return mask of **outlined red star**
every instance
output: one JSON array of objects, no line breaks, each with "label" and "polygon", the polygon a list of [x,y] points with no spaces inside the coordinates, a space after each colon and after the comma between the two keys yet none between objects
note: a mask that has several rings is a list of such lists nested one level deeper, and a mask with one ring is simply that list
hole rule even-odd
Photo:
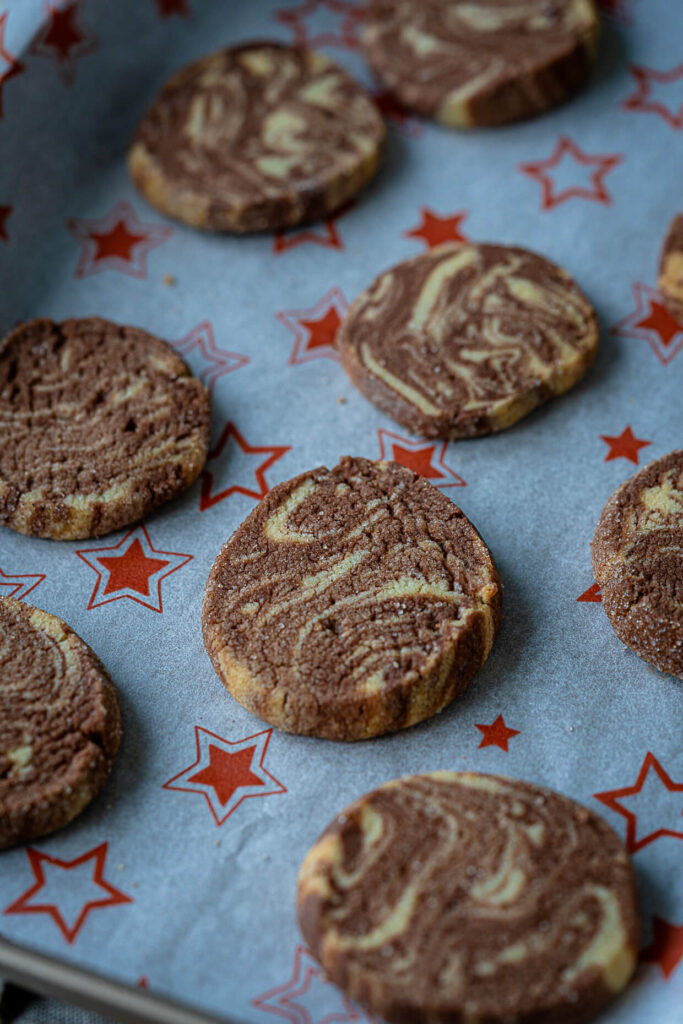
[{"label": "outlined red star", "polygon": [[[349,0],[304,0],[304,2],[275,12],[274,17],[292,31],[294,44],[311,48],[326,46],[342,47],[348,49],[357,49],[360,43],[359,28],[365,14],[365,8],[363,4]],[[329,24],[333,18],[335,24],[332,29]]]},{"label": "outlined red star", "polygon": [[0,240],[7,242],[9,239],[9,235],[7,229],[7,221],[14,207],[7,205],[0,205]]},{"label": "outlined red star", "polygon": [[14,77],[25,71],[25,65],[7,50],[4,41],[7,22],[9,14],[7,11],[0,15],[0,118],[4,117],[4,108],[3,103],[4,87],[9,80]]},{"label": "outlined red star", "polygon": [[621,103],[621,109],[631,111],[656,114],[674,129],[683,129],[683,89],[680,85],[675,91],[666,88],[675,83],[683,83],[683,63],[667,71],[659,71],[632,64],[629,70],[636,81],[636,90]]},{"label": "outlined red star", "polygon": [[195,762],[162,785],[164,789],[200,794],[204,796],[217,826],[221,826],[244,800],[254,797],[262,797],[286,793],[286,787],[265,769],[264,761],[273,729],[268,729],[240,740],[230,741],[200,726],[195,726],[196,756]]},{"label": "outlined red star", "polygon": [[276,232],[273,239],[273,252],[278,255],[304,244],[313,244],[326,248],[344,250],[344,244],[337,227],[337,221],[354,207],[355,202],[351,201],[315,227],[305,227]]},{"label": "outlined red star", "polygon": [[426,478],[439,487],[466,486],[466,481],[446,463],[447,442],[432,442],[425,440],[416,440],[403,437],[383,428],[377,430],[380,450],[379,459],[393,461],[398,463]]},{"label": "outlined red star", "polygon": [[195,556],[174,552],[162,551],[154,547],[144,524],[139,524],[128,532],[117,544],[99,548],[80,549],[75,553],[99,576],[87,606],[89,610],[125,597],[155,612],[163,613],[161,585],[166,578],[188,563]]},{"label": "outlined red star", "polygon": [[[674,782],[654,755],[648,751],[644,759],[635,783],[631,786],[592,794],[600,802],[626,819],[626,831],[625,842],[629,852],[633,854],[659,838],[666,836],[683,840],[683,783]],[[624,805],[626,800],[636,807],[635,811]]]},{"label": "outlined red star", "polygon": [[[567,136],[560,136],[550,157],[539,161],[520,164],[518,168],[521,172],[536,180],[541,186],[541,209],[549,210],[572,198],[580,198],[609,205],[613,200],[605,186],[603,178],[625,159],[620,154],[590,155],[585,153]],[[564,178],[568,169],[575,182],[568,185],[557,185],[561,173]],[[580,181],[587,176],[582,168],[591,168],[589,186]],[[550,174],[555,170],[557,175]]]},{"label": "outlined red star", "polygon": [[77,61],[82,57],[97,50],[100,44],[98,37],[79,21],[81,10],[81,0],[71,0],[67,3],[62,0],[58,3],[47,3],[46,8],[46,19],[41,29],[31,44],[29,52],[36,57],[46,57],[54,60],[59,75],[66,85],[71,85],[75,78]]},{"label": "outlined red star", "polygon": [[683,958],[683,925],[675,925],[657,916],[652,916],[652,923],[653,937],[650,944],[641,951],[640,956],[641,962],[658,964],[664,977],[669,979]]},{"label": "outlined red star", "polygon": [[[56,858],[29,847],[26,851],[35,879],[34,884],[4,910],[4,914],[46,914],[51,917],[68,943],[73,944],[90,913],[94,910],[133,902],[132,898],[105,880],[104,875],[108,846],[106,841],[71,861]],[[42,899],[36,900],[38,893],[42,893]]]},{"label": "outlined red star", "polygon": [[210,365],[204,367],[198,374],[200,380],[205,384],[212,395],[217,380],[221,377],[241,368],[249,363],[249,357],[245,355],[228,351],[220,348],[216,345],[213,327],[209,321],[202,321],[180,340],[171,342],[174,348],[183,356],[187,356],[196,351],[200,354],[203,360]]},{"label": "outlined red star", "polygon": [[490,746],[496,746],[505,752],[509,752],[508,743],[511,738],[520,734],[519,730],[509,728],[505,723],[502,714],[499,714],[492,724],[488,725],[475,723],[476,727],[482,734],[482,738],[477,749],[479,749]]},{"label": "outlined red star", "polygon": [[187,0],[154,0],[157,11],[160,18],[165,19],[173,16],[190,17],[192,13]]},{"label": "outlined red star", "polygon": [[74,276],[81,278],[109,270],[114,270],[139,279],[147,277],[147,254],[170,238],[174,229],[165,225],[143,223],[138,218],[132,205],[126,201],[121,201],[104,218],[92,219],[68,218],[66,227],[82,248]]},{"label": "outlined red star", "polygon": [[429,250],[434,247],[447,242],[465,242],[469,239],[460,231],[460,225],[468,216],[467,212],[461,211],[450,215],[440,216],[427,207],[421,207],[421,222],[417,227],[407,230],[402,234],[407,238],[416,238],[422,241]]},{"label": "outlined red star", "polygon": [[288,365],[298,365],[322,357],[339,361],[339,356],[335,346],[336,335],[348,309],[348,304],[343,294],[339,288],[332,286],[312,308],[296,310],[284,310],[276,313],[276,318],[294,334],[296,340],[288,359]]},{"label": "outlined red star", "polygon": [[0,567],[0,597],[12,597],[18,600],[22,600],[45,580],[45,574],[11,574],[5,573]]},{"label": "outlined red star", "polygon": [[251,1000],[252,1005],[257,1010],[284,1018],[292,1024],[342,1024],[360,1021],[372,1023],[373,1019],[352,1002],[335,986],[327,979],[323,970],[306,947],[298,945],[295,950],[292,972],[289,981],[267,991]]},{"label": "outlined red star", "polygon": [[619,436],[599,435],[600,439],[608,445],[609,449],[603,461],[608,462],[618,458],[625,458],[635,465],[639,465],[639,451],[643,448],[651,445],[652,441],[636,438],[630,426],[628,424]]},{"label": "outlined red star", "polygon": [[[291,450],[291,446],[253,446],[248,443],[233,423],[229,421],[225,426],[216,444],[207,456],[207,466],[212,462],[218,463],[214,470],[204,469],[202,476],[202,482],[200,502],[200,511],[205,511],[233,494],[238,493],[260,501],[268,492],[270,488],[265,477],[266,471],[279,459]],[[243,482],[233,483],[213,494],[215,476],[220,475],[231,481],[237,479]],[[245,481],[250,484],[254,477],[258,488],[246,486]]]},{"label": "outlined red star", "polygon": [[601,589],[598,583],[595,582],[575,600],[580,603],[582,602],[587,603],[601,603],[602,601]]},{"label": "outlined red star", "polygon": [[389,91],[381,90],[372,94],[375,102],[384,118],[398,127],[399,131],[407,137],[417,138],[422,135],[424,129],[422,123],[397,101]]},{"label": "outlined red star", "polygon": [[637,282],[632,285],[636,306],[635,310],[611,328],[610,333],[625,337],[646,340],[661,363],[667,366],[683,348],[683,326],[672,315],[660,293],[647,285]]}]

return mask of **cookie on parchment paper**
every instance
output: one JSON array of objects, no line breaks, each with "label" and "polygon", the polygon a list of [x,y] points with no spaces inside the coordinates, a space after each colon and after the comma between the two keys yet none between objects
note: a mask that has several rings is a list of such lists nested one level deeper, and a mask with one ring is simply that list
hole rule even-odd
[{"label": "cookie on parchment paper", "polygon": [[602,604],[618,637],[642,658],[666,672],[683,679],[683,450],[677,450],[651,463],[625,482],[611,495],[602,512],[595,531],[592,548],[594,574],[602,592]]},{"label": "cookie on parchment paper", "polygon": [[683,326],[683,213],[680,213],[670,224],[662,249],[659,268],[658,286],[663,295],[672,314],[679,323]]},{"label": "cookie on parchment paper", "polygon": [[398,464],[346,457],[332,471],[322,466],[275,487],[242,524],[216,558],[206,586],[202,619],[205,645],[215,669],[228,690],[244,707],[285,731],[339,740],[357,740],[410,726],[438,712],[464,690],[489,653],[502,616],[502,586],[492,557],[475,528],[456,505],[426,480]]},{"label": "cookie on parchment paper", "polygon": [[121,741],[121,718],[117,693],[108,673],[90,647],[60,618],[10,598],[0,598],[0,850],[30,840],[66,825],[85,808],[103,787]]},{"label": "cookie on parchment paper", "polygon": [[297,902],[299,923],[306,942],[333,982],[379,1017],[390,1022],[424,1024],[551,1024],[577,1024],[593,1017],[624,988],[635,967],[639,940],[639,919],[633,869],[622,843],[602,819],[561,794],[526,782],[475,773],[435,772],[391,781],[356,801],[338,815],[309,852],[300,869]]},{"label": "cookie on parchment paper", "polygon": [[344,368],[357,388],[371,401],[399,423],[423,437],[455,439],[486,434],[508,428],[540,404],[570,389],[583,377],[595,357],[600,335],[594,310],[567,272],[543,257],[518,247],[489,244],[455,243],[436,247],[381,274],[353,303],[338,334],[337,344]]},{"label": "cookie on parchment paper", "polygon": [[385,136],[385,123],[374,101],[348,73],[322,55],[303,48],[263,42],[227,48],[188,65],[169,80],[141,122],[129,156],[129,169],[135,184],[152,205],[168,215],[200,228],[237,233],[281,229],[326,216],[350,201],[377,171]]},{"label": "cookie on parchment paper", "polygon": [[499,0],[370,0],[362,41],[365,54],[376,75],[402,105],[419,113],[455,127],[492,126],[529,117],[563,102],[583,86],[595,58],[599,34],[599,19],[594,0],[526,0],[504,3]]},{"label": "cookie on parchment paper", "polygon": [[139,519],[188,488],[201,472],[208,451],[210,420],[209,392],[168,344],[145,331],[93,317],[56,322],[42,318],[18,326],[0,342],[0,523],[27,535],[66,540],[100,536]]}]

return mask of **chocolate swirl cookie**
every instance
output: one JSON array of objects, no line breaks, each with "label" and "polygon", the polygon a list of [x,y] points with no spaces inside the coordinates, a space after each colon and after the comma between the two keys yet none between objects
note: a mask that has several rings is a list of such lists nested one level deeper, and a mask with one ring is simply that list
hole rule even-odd
[{"label": "chocolate swirl cookie", "polygon": [[326,216],[350,200],[376,172],[385,138],[385,124],[374,102],[346,71],[318,53],[274,43],[255,43],[220,50],[187,66],[170,79],[141,123],[129,155],[130,174],[141,193],[161,211],[198,228],[235,232],[276,230]]},{"label": "chocolate swirl cookie", "polygon": [[405,106],[448,125],[460,127],[491,126],[532,116],[566,100],[584,84],[595,56],[599,34],[599,20],[594,0],[400,0],[370,0],[363,38],[364,51],[373,70],[397,100]]},{"label": "chocolate swirl cookie", "polygon": [[119,747],[121,736],[120,712],[116,690],[105,668],[87,644],[59,618],[10,598],[0,598],[0,850],[33,839],[66,825],[86,807],[103,786]]},{"label": "chocolate swirl cookie", "polygon": [[275,487],[227,542],[216,559],[207,582],[202,616],[205,647],[222,682],[244,707],[286,731],[340,740],[362,739],[409,726],[441,710],[466,687],[488,655],[502,617],[502,588],[495,564],[481,537],[459,508],[431,484],[398,464],[345,458],[333,470],[321,467]]},{"label": "chocolate swirl cookie", "polygon": [[44,318],[16,327],[0,344],[0,523],[27,535],[66,540],[99,536],[135,521],[189,487],[203,468],[209,444],[210,410],[208,393],[168,344],[140,329],[118,325],[96,317],[57,323]]},{"label": "chocolate swirl cookie", "polygon": [[679,449],[649,464],[620,486],[612,495],[603,509],[594,535],[592,551],[594,573],[602,592],[602,604],[618,637],[641,657],[664,671],[683,679],[683,451]]},{"label": "chocolate swirl cookie", "polygon": [[421,436],[454,439],[490,433],[509,427],[541,403],[570,389],[586,372],[595,357],[599,336],[595,311],[567,273],[549,260],[520,248],[488,244],[451,244],[440,246],[383,272],[353,303],[339,333],[337,343],[344,367],[355,385],[371,401],[398,422]]},{"label": "chocolate swirl cookie", "polygon": [[663,245],[660,259],[658,285],[674,318],[683,326],[683,212],[675,218],[670,225]]},{"label": "chocolate swirl cookie", "polygon": [[304,859],[299,876],[298,917],[305,940],[332,980],[350,996],[388,1022],[436,1024],[540,1024],[551,1021],[572,1024],[588,1020],[624,988],[635,967],[639,938],[639,922],[633,869],[618,837],[598,816],[558,793],[525,782],[474,773],[435,772],[392,781],[356,801],[335,818]]}]

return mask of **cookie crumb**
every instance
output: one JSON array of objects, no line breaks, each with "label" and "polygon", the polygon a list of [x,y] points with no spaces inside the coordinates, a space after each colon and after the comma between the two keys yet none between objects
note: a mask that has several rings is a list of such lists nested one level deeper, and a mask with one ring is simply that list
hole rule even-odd
[{"label": "cookie crumb", "polygon": [[163,281],[166,286],[172,287],[177,284],[177,279],[174,275],[168,274],[163,274]]}]

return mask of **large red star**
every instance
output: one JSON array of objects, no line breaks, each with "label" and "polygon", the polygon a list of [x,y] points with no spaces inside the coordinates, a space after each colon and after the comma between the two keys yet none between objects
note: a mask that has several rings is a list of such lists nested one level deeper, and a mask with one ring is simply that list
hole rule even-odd
[{"label": "large red star", "polygon": [[9,235],[6,227],[8,218],[12,211],[12,206],[6,205],[0,205],[0,240],[5,241],[9,241]]},{"label": "large red star", "polygon": [[670,976],[683,958],[683,925],[675,925],[657,916],[653,916],[652,920],[653,936],[652,942],[641,951],[640,958],[642,962],[658,964],[665,978]]},{"label": "large red star", "polygon": [[72,0],[64,5],[48,3],[47,18],[38,34],[31,43],[30,53],[39,57],[48,57],[54,60],[59,74],[66,84],[70,85],[75,77],[77,59],[98,49],[99,41],[92,31],[78,22],[81,0]]},{"label": "large red star", "polygon": [[7,11],[0,15],[0,119],[4,114],[3,100],[4,86],[10,79],[25,71],[25,66],[8,51],[5,46],[4,39],[7,21],[9,15]]},{"label": "large red star", "polygon": [[635,310],[611,328],[611,333],[625,337],[646,340],[661,363],[666,366],[683,348],[683,326],[672,315],[658,291],[637,281],[633,286],[633,292],[636,304]]},{"label": "large red star", "polygon": [[[269,486],[265,478],[266,471],[279,459],[291,450],[291,446],[251,446],[245,439],[232,422],[227,422],[215,447],[208,453],[207,464],[220,460],[220,465],[213,471],[205,468],[202,474],[202,484],[200,502],[200,511],[205,511],[236,492],[260,501],[268,492]],[[258,489],[239,483],[231,483],[223,489],[213,494],[214,476],[220,472],[233,481],[241,470],[242,477],[250,481],[251,476],[255,477]],[[240,461],[249,465],[239,467],[235,465],[235,456],[239,454],[243,457]],[[253,466],[257,460],[259,466]]]},{"label": "large red star", "polygon": [[305,947],[298,945],[295,950],[292,974],[287,982],[270,989],[252,1000],[255,1009],[284,1018],[292,1024],[350,1024],[361,1021],[376,1024],[376,1021],[350,1000],[326,978],[324,971]]},{"label": "large red star", "polygon": [[637,466],[639,463],[639,450],[652,444],[651,441],[640,439],[634,436],[629,424],[619,436],[599,435],[600,439],[609,446],[609,450],[605,457],[604,461],[607,462],[622,457],[627,459]]},{"label": "large red star", "polygon": [[212,395],[216,382],[220,377],[239,369],[249,363],[249,357],[245,355],[227,351],[216,345],[213,328],[210,322],[204,321],[195,327],[180,340],[171,342],[176,350],[186,357],[196,351],[208,365],[200,370],[199,379],[205,384]]},{"label": "large red star", "polygon": [[123,553],[115,556],[107,557],[99,555],[97,561],[109,574],[106,584],[102,592],[105,595],[118,592],[125,589],[132,590],[146,597],[150,597],[149,584],[150,578],[170,563],[167,559],[156,559],[148,557],[143,550],[140,540],[136,537]]},{"label": "large red star", "polygon": [[520,734],[519,730],[512,729],[505,725],[503,716],[499,714],[492,724],[488,725],[474,723],[482,734],[482,738],[479,744],[478,749],[493,745],[498,747],[505,752],[509,752],[508,745],[509,740],[513,737]]},{"label": "large red star", "polygon": [[[666,91],[668,96],[668,91],[664,87],[683,80],[683,63],[667,71],[659,71],[635,65],[629,69],[637,84],[635,92],[624,100],[621,105],[622,109],[655,114],[659,116],[674,129],[683,129],[683,103],[678,98],[680,94],[680,87],[676,91],[676,98],[671,95],[671,107],[662,100],[662,93]],[[653,98],[653,90],[657,86],[658,99]]]},{"label": "large red star", "polygon": [[296,339],[288,360],[288,365],[297,365],[317,358],[324,357],[339,361],[339,356],[335,346],[335,340],[338,329],[348,310],[348,303],[339,288],[333,287],[311,308],[298,310],[288,310],[277,312],[275,317],[293,333]]},{"label": "large red star", "polygon": [[[631,786],[593,794],[595,798],[626,819],[626,847],[633,854],[664,835],[683,840],[683,796],[670,798],[669,794],[683,794],[683,783],[674,783],[652,752],[647,752],[635,783]],[[619,801],[641,795],[636,812],[632,811]],[[645,834],[638,837],[638,816],[649,822],[644,826]],[[665,818],[666,825],[658,825]],[[656,819],[658,826],[653,828]],[[669,827],[675,823],[677,828]]]},{"label": "large red star", "polygon": [[[531,177],[541,185],[542,191],[541,208],[547,211],[572,198],[581,198],[610,205],[612,199],[604,184],[604,178],[624,159],[620,154],[602,155],[587,155],[568,136],[561,136],[558,140],[551,156],[544,160],[520,164],[518,170]],[[579,174],[578,167],[590,167],[594,168],[590,175],[590,187],[580,183],[557,189],[551,172],[568,159],[578,165],[575,173]]]},{"label": "large red star", "polygon": [[273,239],[273,250],[275,254],[280,254],[307,243],[314,244],[322,247],[340,250],[344,250],[344,244],[337,228],[337,221],[353,208],[355,204],[352,200],[315,228],[309,227],[297,228],[286,231],[277,231]]},{"label": "large red star", "polygon": [[[4,910],[4,914],[49,914],[68,943],[74,942],[92,910],[134,902],[131,898],[104,879],[104,874],[108,843],[104,842],[81,856],[69,861],[50,856],[32,848],[27,848],[26,852],[35,878],[34,884]],[[73,909],[74,897],[80,892],[84,898],[75,917],[72,910],[67,912],[66,905]],[[60,891],[69,886],[69,898],[60,907]],[[41,902],[34,899],[42,892],[43,896]],[[71,873],[68,878],[59,872]]]},{"label": "large red star", "polygon": [[[287,26],[293,32],[294,44],[311,48],[325,46],[332,46],[355,49],[359,46],[358,28],[365,14],[365,7],[360,3],[349,0],[305,0],[300,4],[275,12],[275,18]],[[335,23],[335,27],[331,28],[332,19]]]},{"label": "large red star", "polygon": [[123,200],[105,217],[98,219],[86,219],[70,218],[67,222],[67,229],[82,247],[75,275],[80,278],[108,270],[116,270],[133,277],[142,279],[147,276],[146,256],[148,252],[165,242],[173,233],[173,229],[166,226],[144,223],[139,220],[131,204]]},{"label": "large red star", "polygon": [[189,17],[192,13],[187,0],[155,0],[157,11],[160,18],[165,19],[174,15],[185,17]]},{"label": "large red star", "polygon": [[577,598],[577,602],[594,603],[601,603],[602,599],[601,590],[599,584],[595,582]]},{"label": "large red star", "polygon": [[380,451],[379,460],[387,460],[396,462],[426,478],[439,487],[466,486],[466,481],[451,468],[445,461],[448,443],[444,441],[440,443],[406,438],[379,427],[378,434]]},{"label": "large red star", "polygon": [[436,214],[428,208],[424,207],[421,210],[421,223],[416,227],[404,232],[404,237],[417,238],[423,241],[428,249],[446,242],[467,242],[467,238],[460,230],[460,225],[467,216],[467,212],[460,212],[450,215],[441,216]]},{"label": "large red star", "polygon": [[46,578],[44,574],[6,574],[0,567],[0,597],[12,597],[18,600],[22,600]]}]

